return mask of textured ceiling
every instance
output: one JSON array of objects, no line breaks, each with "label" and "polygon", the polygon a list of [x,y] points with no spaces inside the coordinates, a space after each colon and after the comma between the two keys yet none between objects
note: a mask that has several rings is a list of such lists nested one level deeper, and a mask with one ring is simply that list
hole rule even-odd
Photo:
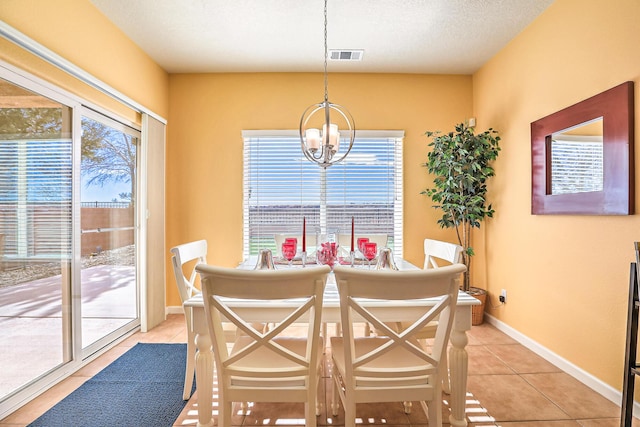
[{"label": "textured ceiling", "polygon": [[[323,19],[324,1],[317,0],[91,0],[93,4],[164,69],[171,73],[204,72],[317,72],[323,70]],[[329,72],[431,73],[471,74],[502,48],[551,4],[553,0],[328,0],[328,49],[365,49],[362,62],[329,62]]]}]

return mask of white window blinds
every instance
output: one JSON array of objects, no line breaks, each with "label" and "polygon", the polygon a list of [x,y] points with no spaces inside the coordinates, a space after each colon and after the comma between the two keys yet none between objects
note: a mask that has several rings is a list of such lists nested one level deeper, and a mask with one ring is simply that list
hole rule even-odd
[{"label": "white window blinds", "polygon": [[13,259],[24,259],[33,257],[48,258],[67,256],[71,248],[69,225],[71,220],[72,148],[71,139],[24,139],[0,140],[0,235],[4,235],[4,256]]},{"label": "white window blinds", "polygon": [[358,131],[352,151],[344,161],[325,169],[305,159],[302,153],[297,131],[244,131],[244,256],[255,255],[262,248],[276,249],[274,235],[278,233],[301,233],[303,216],[307,223],[307,233],[322,232],[350,233],[352,216],[354,218],[356,234],[388,234],[388,244],[396,256],[402,256],[402,144],[404,131]]},{"label": "white window blinds", "polygon": [[578,139],[572,140],[565,136],[565,139],[553,139],[551,143],[551,195],[603,191],[604,185],[604,171],[603,166],[604,146],[601,137],[593,138],[583,136]]}]

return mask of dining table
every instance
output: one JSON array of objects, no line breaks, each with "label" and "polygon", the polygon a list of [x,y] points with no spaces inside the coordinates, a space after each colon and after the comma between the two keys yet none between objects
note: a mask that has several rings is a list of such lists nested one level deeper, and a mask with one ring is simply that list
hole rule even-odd
[{"label": "dining table", "polygon": [[[457,301],[453,327],[450,335],[449,362],[450,392],[449,401],[451,413],[449,419],[451,426],[462,427],[467,425],[465,410],[468,361],[466,347],[468,340],[466,333],[472,327],[472,305],[479,305],[481,301],[460,290]],[[195,337],[196,353],[195,367],[198,398],[198,427],[206,427],[213,426],[212,412],[213,380],[214,368],[212,342],[208,332],[202,295],[200,292],[184,302],[185,313],[191,313],[192,318],[190,323]],[[425,307],[436,305],[437,299],[424,299],[420,300],[403,300],[373,301],[363,304],[385,322],[400,322],[410,320],[416,312],[423,313]],[[247,321],[264,323],[277,322],[288,314],[290,305],[285,301],[279,304],[273,301],[253,300],[235,300],[230,305]],[[322,323],[341,323],[339,297],[334,274],[329,273],[323,298]],[[396,258],[395,263],[400,270],[419,268],[405,260]],[[256,267],[256,258],[252,257],[240,264],[237,268],[250,269]],[[300,268],[302,265],[276,265],[276,268]],[[353,266],[355,268],[369,268],[366,264]]]}]

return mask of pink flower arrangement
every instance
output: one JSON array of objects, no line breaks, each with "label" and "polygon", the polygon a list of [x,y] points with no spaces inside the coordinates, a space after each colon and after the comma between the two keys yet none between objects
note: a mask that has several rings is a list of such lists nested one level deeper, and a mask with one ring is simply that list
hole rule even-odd
[{"label": "pink flower arrangement", "polygon": [[338,248],[338,244],[335,242],[324,242],[326,243],[321,243],[321,245],[317,252],[317,261],[321,264],[329,265],[332,269],[337,260]]}]

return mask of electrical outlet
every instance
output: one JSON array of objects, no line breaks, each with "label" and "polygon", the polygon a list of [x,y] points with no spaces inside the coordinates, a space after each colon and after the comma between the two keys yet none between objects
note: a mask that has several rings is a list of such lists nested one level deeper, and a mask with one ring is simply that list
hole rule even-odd
[{"label": "electrical outlet", "polygon": [[507,291],[504,289],[502,289],[501,292],[499,299],[501,303],[506,303],[507,295]]}]

